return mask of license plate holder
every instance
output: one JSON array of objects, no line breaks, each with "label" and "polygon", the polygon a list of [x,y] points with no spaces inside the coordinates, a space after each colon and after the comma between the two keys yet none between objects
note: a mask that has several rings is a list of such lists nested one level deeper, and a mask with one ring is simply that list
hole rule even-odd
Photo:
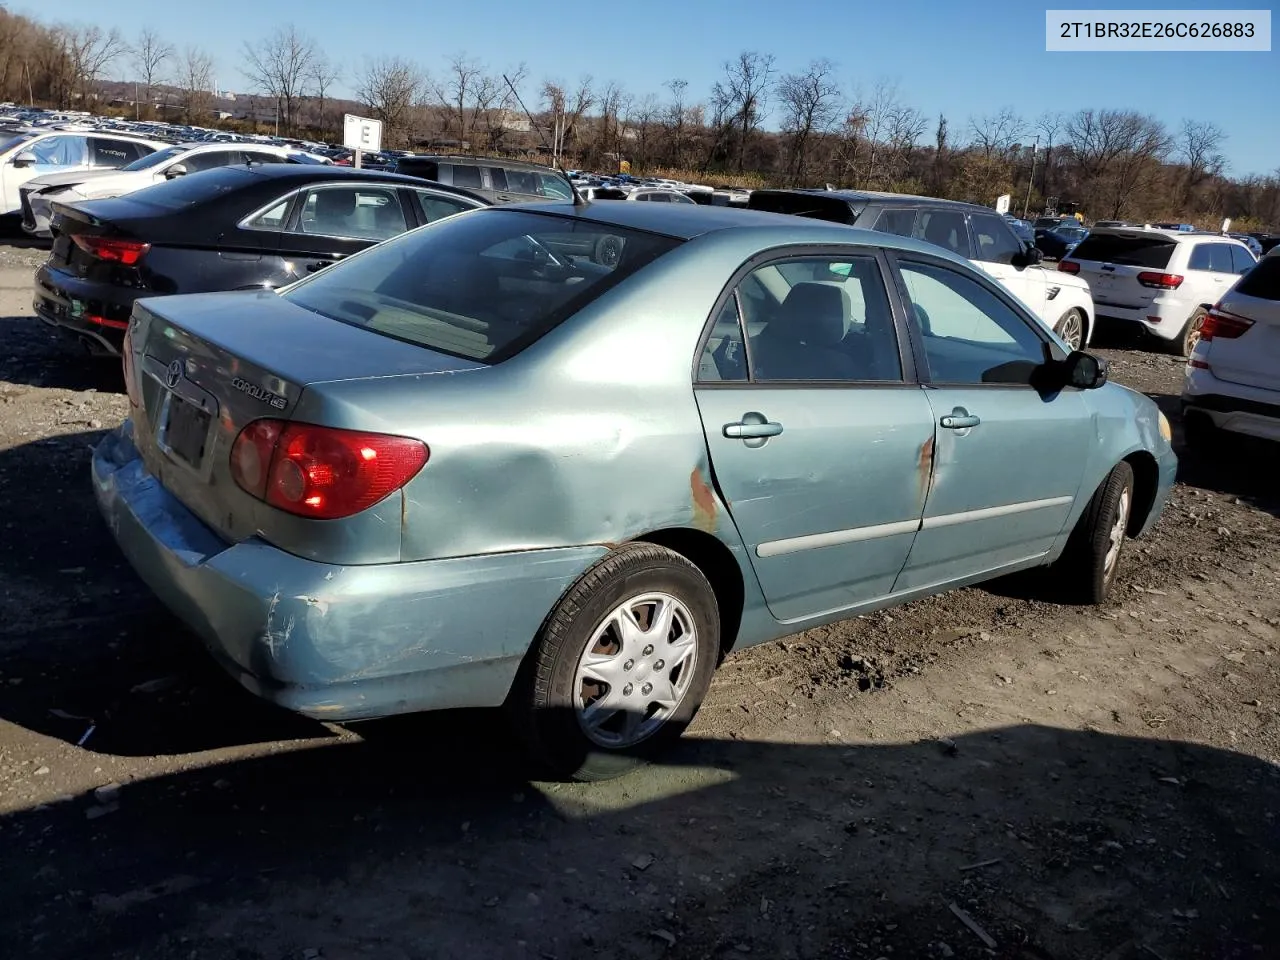
[{"label": "license plate holder", "polygon": [[163,445],[172,455],[192,468],[198,468],[202,462],[209,433],[209,429],[212,418],[210,413],[172,392],[168,397],[167,411],[164,423]]}]

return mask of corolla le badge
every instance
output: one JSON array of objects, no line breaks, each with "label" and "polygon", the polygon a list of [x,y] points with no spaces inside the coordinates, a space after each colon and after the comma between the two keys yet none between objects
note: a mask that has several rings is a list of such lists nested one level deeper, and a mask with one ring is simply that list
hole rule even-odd
[{"label": "corolla le badge", "polygon": [[235,389],[255,399],[268,404],[274,408],[281,410],[285,409],[286,403],[285,397],[270,392],[240,377],[232,378],[231,384]]},{"label": "corolla le badge", "polygon": [[175,388],[182,379],[184,372],[183,364],[181,360],[174,360],[169,365],[166,371],[165,380],[166,386],[171,389]]}]

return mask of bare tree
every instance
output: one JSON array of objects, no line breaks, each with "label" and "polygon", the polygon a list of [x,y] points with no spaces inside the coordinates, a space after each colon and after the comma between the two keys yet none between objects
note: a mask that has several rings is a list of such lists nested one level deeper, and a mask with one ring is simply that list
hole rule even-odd
[{"label": "bare tree", "polygon": [[947,172],[949,160],[948,125],[945,115],[939,114],[938,121],[934,137],[935,143],[929,179],[930,189],[937,195],[942,195],[947,179]]},{"label": "bare tree", "polygon": [[545,81],[541,90],[545,108],[550,115],[552,138],[551,146],[553,163],[559,163],[567,145],[572,141],[579,121],[594,102],[591,76],[584,76],[576,90],[572,91],[555,81]]},{"label": "bare tree", "polygon": [[1056,155],[1055,150],[1058,135],[1065,123],[1065,118],[1061,112],[1053,111],[1046,111],[1040,115],[1036,122],[1035,128],[1038,134],[1044,138],[1045,143],[1042,180],[1042,192],[1045,197],[1050,196],[1053,188]]},{"label": "bare tree", "polygon": [[388,141],[404,142],[407,138],[412,111],[427,81],[417,66],[400,57],[383,57],[367,62],[356,81],[356,95],[369,109],[373,117],[384,122]]},{"label": "bare tree", "polygon": [[1183,120],[1178,138],[1178,158],[1186,167],[1182,196],[1183,206],[1190,205],[1195,188],[1206,180],[1220,175],[1225,165],[1225,159],[1218,149],[1226,138],[1225,133],[1212,122]]},{"label": "bare tree", "polygon": [[277,100],[283,128],[286,133],[291,132],[295,122],[295,108],[305,85],[311,78],[313,66],[318,54],[314,41],[289,24],[280,28],[254,45],[246,41],[243,48],[245,64],[242,70],[245,76],[265,93]]},{"label": "bare tree", "polygon": [[175,54],[173,46],[160,38],[158,34],[150,28],[145,28],[140,33],[137,40],[131,49],[134,67],[140,80],[144,82],[148,104],[150,103],[153,86],[163,78],[163,65],[174,58]]},{"label": "bare tree", "polygon": [[735,60],[724,62],[724,78],[713,85],[712,101],[721,114],[726,129],[737,126],[738,134],[737,167],[739,173],[744,170],[746,146],[749,135],[758,127],[767,114],[767,97],[775,71],[775,56],[752,51],[742,51]]},{"label": "bare tree", "polygon": [[1100,206],[1108,218],[1120,218],[1133,203],[1138,187],[1151,176],[1170,149],[1170,140],[1162,124],[1154,118],[1134,111],[1084,109],[1071,116],[1065,123],[1065,136],[1078,170],[1087,199]]},{"label": "bare tree", "polygon": [[341,75],[341,67],[322,53],[318,53],[314,58],[308,71],[308,82],[317,100],[316,124],[322,134],[328,130],[326,110],[328,94],[334,84]]},{"label": "bare tree", "polygon": [[633,134],[634,154],[634,170],[643,171],[650,162],[656,133],[660,130],[662,118],[662,110],[655,95],[649,94],[630,104],[623,123],[624,128]]},{"label": "bare tree", "polygon": [[679,168],[683,167],[687,120],[685,100],[689,81],[679,78],[675,78],[667,81],[664,85],[671,93],[672,99],[667,111],[666,124],[668,139],[668,149],[667,158],[670,165]]},{"label": "bare tree", "polygon": [[82,101],[86,101],[95,94],[97,85],[107,67],[128,49],[118,30],[114,29],[105,32],[98,26],[65,27],[63,33],[66,54],[69,60],[75,83],[78,88]]},{"label": "bare tree", "polygon": [[176,80],[179,92],[179,106],[185,123],[198,123],[206,118],[213,101],[213,59],[208,53],[197,47],[187,47],[178,64]]},{"label": "bare tree", "polygon": [[970,119],[970,128],[974,146],[980,150],[986,160],[1005,155],[1022,136],[1026,130],[1026,126],[1021,117],[1008,106],[994,113]]},{"label": "bare tree", "polygon": [[807,151],[812,137],[826,133],[840,113],[840,89],[834,78],[836,65],[826,58],[811,61],[803,73],[785,73],[779,80],[776,93],[783,107],[782,130],[788,135],[791,157],[790,170],[794,179],[804,181],[806,172]]}]

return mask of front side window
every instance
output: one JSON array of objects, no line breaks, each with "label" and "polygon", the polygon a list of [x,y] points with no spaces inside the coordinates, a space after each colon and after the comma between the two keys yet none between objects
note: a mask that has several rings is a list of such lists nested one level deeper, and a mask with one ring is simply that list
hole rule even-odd
[{"label": "front side window", "polygon": [[43,167],[61,167],[82,166],[87,164],[87,138],[80,136],[64,135],[45,138],[32,145],[29,150],[35,157],[35,165]]},{"label": "front side window", "polygon": [[373,240],[385,240],[404,232],[409,229],[395,188],[344,185],[318,188],[307,191],[304,197],[297,229],[299,233],[334,237]]},{"label": "front side window", "polygon": [[550,198],[567,200],[572,199],[572,193],[569,184],[561,177],[550,174],[538,174],[542,194]]},{"label": "front side window", "polygon": [[974,258],[978,261],[1007,265],[1012,263],[1015,256],[1022,252],[1022,246],[1003,218],[985,214],[973,214],[970,218],[976,248]]},{"label": "front side window", "polygon": [[172,146],[146,155],[126,165],[122,170],[127,171],[145,170],[162,164],[190,150],[190,147],[182,146]]},{"label": "front side window", "polygon": [[[746,331],[749,379],[757,382],[800,381],[901,382],[902,370],[891,310],[879,265],[872,256],[823,256],[788,259],[756,268],[737,285],[731,300],[733,316],[720,315],[707,348],[720,379],[741,379],[741,365],[734,358],[733,324],[740,320]],[[700,369],[706,368],[705,354]]]},{"label": "front side window", "polygon": [[957,384],[1028,384],[1035,368],[1044,363],[1044,342],[1023,318],[985,286],[958,271],[935,265],[904,261],[899,264],[914,318],[922,336],[930,377],[934,382]]},{"label": "front side window", "polygon": [[411,232],[330,267],[293,285],[282,294],[283,298],[323,316],[418,345],[476,361],[497,362],[516,353],[678,244],[679,240],[601,223],[526,213],[512,209],[488,209],[474,216],[450,218],[430,229]]},{"label": "front side window", "polygon": [[243,162],[243,155],[239,149],[219,149],[190,154],[180,162],[187,169],[188,173],[196,173],[220,167],[238,165]]},{"label": "front side window", "polygon": [[1250,271],[1258,262],[1255,258],[1250,250],[1245,247],[1233,245],[1230,248],[1233,268],[1233,272],[1240,274],[1244,274]]},{"label": "front side window", "polygon": [[941,247],[966,258],[970,257],[970,247],[964,214],[952,210],[924,209],[920,215],[913,236]]}]

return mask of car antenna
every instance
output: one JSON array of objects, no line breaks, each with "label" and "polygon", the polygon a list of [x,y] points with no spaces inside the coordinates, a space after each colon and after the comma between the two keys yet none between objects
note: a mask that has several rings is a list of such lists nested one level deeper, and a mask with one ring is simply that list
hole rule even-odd
[{"label": "car antenna", "polygon": [[[534,120],[532,115],[523,102],[517,90],[511,80],[503,73],[502,78],[510,89],[517,102],[525,113],[531,125],[531,129],[535,130],[539,136],[543,147],[554,157],[554,153],[549,146],[543,133]],[[557,157],[554,167],[564,178],[570,187],[572,193],[574,206],[585,206],[587,202],[581,197],[571,179],[561,166]]]}]

